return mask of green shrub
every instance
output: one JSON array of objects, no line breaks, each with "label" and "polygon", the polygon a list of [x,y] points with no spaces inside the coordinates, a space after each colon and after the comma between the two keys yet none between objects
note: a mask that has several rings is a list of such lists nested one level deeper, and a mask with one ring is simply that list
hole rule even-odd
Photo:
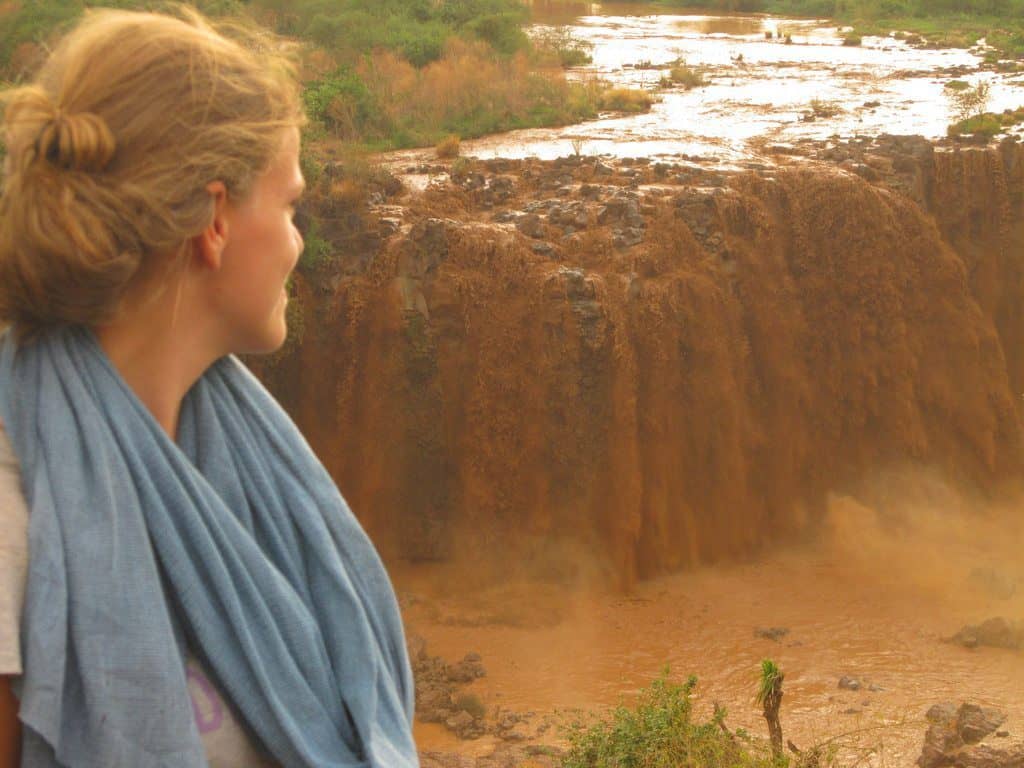
[{"label": "green shrub", "polygon": [[693,676],[681,684],[670,681],[666,671],[641,693],[634,709],[622,706],[615,709],[609,718],[592,724],[575,723],[568,731],[569,749],[562,759],[560,768],[676,768],[680,766],[698,766],[702,768],[772,768],[775,764],[763,745],[754,742],[741,733],[728,733],[724,725],[725,711],[720,709],[707,722],[693,720],[692,697],[698,681]]},{"label": "green shrub", "polygon": [[962,120],[950,125],[947,130],[947,135],[954,137],[964,135],[971,135],[991,138],[1003,132],[1004,126],[999,117],[991,113],[986,113]]},{"label": "green shrub", "polygon": [[672,83],[680,85],[687,90],[702,86],[706,84],[703,73],[700,69],[695,68],[683,65],[679,65],[671,68],[669,75]]},{"label": "green shrub", "polygon": [[590,43],[578,39],[573,36],[570,28],[565,26],[553,26],[543,28],[534,34],[530,41],[535,57],[543,64],[555,62],[562,67],[571,67],[580,66],[593,62],[589,50],[593,47]]},{"label": "green shrub", "polygon": [[983,113],[988,102],[990,93],[990,86],[988,82],[982,81],[973,86],[966,84],[961,85],[962,81],[951,81],[946,87],[946,95],[956,122],[962,122]]},{"label": "green shrub", "polygon": [[309,219],[303,234],[304,248],[298,262],[297,268],[303,272],[314,271],[323,267],[329,262],[332,250],[330,243],[320,235],[319,226],[316,219]]},{"label": "green shrub", "polygon": [[359,75],[350,69],[342,68],[319,80],[307,84],[302,94],[309,119],[324,126],[329,132],[341,138],[350,140],[376,138],[388,135],[390,127],[374,96]]},{"label": "green shrub", "polygon": [[503,54],[508,55],[528,47],[529,43],[528,37],[522,28],[521,16],[516,13],[507,12],[487,15],[476,18],[465,24],[464,29],[474,36],[489,43],[495,50]]}]

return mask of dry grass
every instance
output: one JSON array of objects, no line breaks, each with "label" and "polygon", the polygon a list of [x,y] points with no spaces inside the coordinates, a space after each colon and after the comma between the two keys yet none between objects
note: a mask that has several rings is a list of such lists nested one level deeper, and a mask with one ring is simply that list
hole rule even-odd
[{"label": "dry grass", "polygon": [[392,126],[401,144],[430,144],[449,134],[470,137],[517,127],[575,122],[596,112],[597,90],[589,84],[569,83],[560,68],[537,70],[526,55],[521,53],[507,58],[496,56],[486,44],[454,38],[449,42],[441,59],[419,69],[392,53],[378,52],[366,58],[356,72],[366,85],[381,115],[380,123]]},{"label": "dry grass", "polygon": [[607,110],[629,112],[643,112],[649,109],[654,101],[654,97],[645,90],[626,88],[614,88],[604,92],[601,96],[600,103],[601,108]]},{"label": "dry grass", "polygon": [[457,135],[451,134],[440,141],[435,147],[435,151],[438,158],[445,159],[451,159],[459,156],[461,144],[460,139]]}]

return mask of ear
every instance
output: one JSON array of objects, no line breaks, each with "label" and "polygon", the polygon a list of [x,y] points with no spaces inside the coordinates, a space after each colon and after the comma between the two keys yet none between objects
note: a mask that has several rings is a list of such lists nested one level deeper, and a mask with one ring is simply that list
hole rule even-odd
[{"label": "ear", "polygon": [[219,181],[209,182],[205,191],[210,195],[213,205],[213,212],[211,220],[203,230],[192,239],[194,253],[201,266],[214,270],[219,270],[221,266],[223,253],[229,238],[228,202],[227,191],[223,182]]}]

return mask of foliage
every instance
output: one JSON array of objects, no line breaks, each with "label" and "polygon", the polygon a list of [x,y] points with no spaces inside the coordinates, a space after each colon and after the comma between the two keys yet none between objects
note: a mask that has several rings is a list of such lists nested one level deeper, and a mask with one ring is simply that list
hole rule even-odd
[{"label": "foliage", "polygon": [[1006,110],[1001,113],[986,112],[972,116],[954,123],[948,127],[947,134],[951,137],[966,135],[971,135],[991,138],[992,137],[1005,132],[1008,128],[1024,123],[1024,107],[1013,110]]},{"label": "foliage", "polygon": [[694,720],[692,699],[698,680],[692,676],[683,684],[670,681],[667,670],[641,693],[635,708],[617,707],[609,718],[591,724],[575,723],[568,732],[569,749],[560,762],[560,768],[676,768],[680,766],[699,766],[703,768],[768,768],[776,765],[761,745],[747,740],[739,733],[730,733],[724,726],[725,710],[718,710],[710,720],[703,722]]},{"label": "foliage", "polygon": [[[441,58],[446,42],[453,36],[483,40],[496,52],[507,56],[530,46],[522,27],[527,20],[526,9],[517,0],[325,0],[198,0],[192,4],[211,16],[248,14],[280,33],[310,42],[329,52],[339,62],[352,65],[362,56],[375,50],[391,50],[418,68]],[[0,68],[9,65],[13,54],[23,43],[42,44],[63,31],[89,7],[97,6],[160,10],[173,6],[172,0],[37,0],[33,2],[10,3],[0,13]]]},{"label": "foliage", "polygon": [[460,153],[460,148],[461,142],[457,135],[452,134],[439,141],[435,147],[435,152],[439,158],[448,159],[458,157]]},{"label": "foliage", "polygon": [[391,51],[419,68],[440,59],[447,41],[452,36],[483,40],[505,56],[526,48],[529,43],[521,29],[527,18],[523,6],[515,0],[348,0],[249,0],[250,7],[259,18],[268,22],[280,33],[311,40],[331,53],[340,61],[351,64],[361,56],[375,50]]},{"label": "foliage", "polygon": [[703,71],[699,69],[680,64],[671,68],[669,74],[669,78],[672,83],[680,85],[687,90],[702,86],[706,84],[704,77]]},{"label": "foliage", "polygon": [[773,694],[783,677],[781,671],[775,662],[769,659],[764,659],[761,664],[761,675],[759,681],[759,686],[755,696],[755,703],[762,706]]},{"label": "foliage", "polygon": [[532,34],[531,43],[536,61],[541,64],[554,63],[562,67],[569,67],[580,66],[590,63],[592,59],[589,50],[593,47],[591,43],[577,39],[573,36],[570,28],[563,26],[542,27]]},{"label": "foliage", "polygon": [[309,219],[303,234],[304,248],[300,256],[297,267],[302,272],[314,271],[323,267],[329,262],[331,255],[331,245],[320,233],[317,219]]},{"label": "foliage", "polygon": [[[486,44],[453,39],[447,44],[442,59],[418,69],[396,55],[381,51],[365,58],[354,72],[369,94],[364,120],[356,126],[356,140],[378,148],[432,145],[451,134],[469,138],[510,129],[572,123],[595,116],[598,110],[601,87],[593,82],[568,82],[560,71],[536,71],[525,52],[506,58],[495,55]],[[327,126],[330,132],[337,134],[344,125],[336,122]]]},{"label": "foliage", "polygon": [[645,90],[620,87],[622,88],[612,88],[602,93],[600,101],[600,109],[628,112],[643,112],[650,108],[655,98]]},{"label": "foliage", "polygon": [[990,84],[983,80],[972,86],[962,81],[951,81],[945,89],[950,106],[956,122],[965,121],[984,112],[985,107],[988,103],[990,94]]}]

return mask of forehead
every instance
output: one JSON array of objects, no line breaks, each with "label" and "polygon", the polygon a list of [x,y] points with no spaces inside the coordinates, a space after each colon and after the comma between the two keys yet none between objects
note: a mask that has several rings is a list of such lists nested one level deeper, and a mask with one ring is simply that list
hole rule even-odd
[{"label": "forehead", "polygon": [[299,162],[300,140],[298,129],[289,129],[285,134],[278,152],[265,172],[260,176],[256,186],[266,192],[286,196],[292,196],[300,192],[304,184]]}]

